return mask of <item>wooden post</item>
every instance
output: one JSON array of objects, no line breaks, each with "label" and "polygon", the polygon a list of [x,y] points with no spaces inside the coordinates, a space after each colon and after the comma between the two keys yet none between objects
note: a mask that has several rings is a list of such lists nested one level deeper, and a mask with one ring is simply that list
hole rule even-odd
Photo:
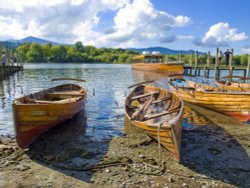
[{"label": "wooden post", "polygon": [[11,63],[13,67],[14,65],[14,52],[15,52],[13,48],[11,51],[11,56],[12,58]]},{"label": "wooden post", "polygon": [[0,44],[0,66],[2,66],[2,46]]},{"label": "wooden post", "polygon": [[250,64],[250,53],[248,56],[248,61],[247,70],[246,77],[249,78],[249,74]]},{"label": "wooden post", "polygon": [[198,68],[198,76],[202,75],[201,74],[201,70],[202,69]]},{"label": "wooden post", "polygon": [[189,65],[192,66],[193,60],[193,54],[191,52],[189,59]]},{"label": "wooden post", "polygon": [[230,67],[233,66],[233,49],[231,49],[230,52],[231,52],[229,58],[229,65]]},{"label": "wooden post", "polygon": [[207,58],[207,67],[211,66],[210,65],[210,51],[208,51]]},{"label": "wooden post", "polygon": [[217,77],[219,80],[221,71],[217,66],[218,75],[217,73]]},{"label": "wooden post", "polygon": [[10,65],[9,52],[8,48],[6,47],[5,55],[6,61],[6,65],[9,66]]},{"label": "wooden post", "polygon": [[232,81],[233,72],[234,68],[234,66],[230,66],[229,69],[229,76],[230,76],[229,80]]},{"label": "wooden post", "polygon": [[19,62],[18,51],[16,51],[16,62],[17,68],[19,66]]},{"label": "wooden post", "polygon": [[169,55],[167,53],[166,58],[166,63],[170,62],[169,61]]},{"label": "wooden post", "polygon": [[3,77],[4,75],[4,69],[3,71],[4,68],[2,62],[2,47],[0,44],[0,77]]},{"label": "wooden post", "polygon": [[204,73],[203,77],[206,78],[207,76],[207,65],[204,65]]},{"label": "wooden post", "polygon": [[195,77],[197,75],[197,71],[198,57],[198,51],[196,51],[195,54],[195,66],[194,64]]},{"label": "wooden post", "polygon": [[218,71],[218,60],[219,48],[216,48],[216,54],[215,61],[214,74],[214,78],[217,79],[218,79],[218,73],[217,75]]},{"label": "wooden post", "polygon": [[[231,49],[230,52],[231,52],[229,56],[229,76],[233,76],[233,69],[234,71],[233,62],[233,49]],[[232,77],[228,80],[232,81]]]},{"label": "wooden post", "polygon": [[[246,73],[246,69],[243,69],[243,77],[246,78],[247,77]],[[247,80],[245,78],[244,82],[246,83]]]}]

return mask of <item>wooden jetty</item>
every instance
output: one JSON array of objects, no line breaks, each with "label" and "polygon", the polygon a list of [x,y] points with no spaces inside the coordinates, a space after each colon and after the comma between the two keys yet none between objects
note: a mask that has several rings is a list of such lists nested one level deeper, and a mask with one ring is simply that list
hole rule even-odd
[{"label": "wooden jetty", "polygon": [[17,57],[16,62],[14,56],[15,52],[12,48],[11,52],[6,46],[4,53],[1,45],[0,48],[0,79],[3,79],[15,73],[16,72],[23,70],[23,63],[19,62]]},{"label": "wooden jetty", "polygon": [[243,72],[241,74],[242,77],[247,77],[249,76],[250,62],[250,58],[249,58],[247,67],[243,66],[234,66],[233,63],[233,49],[231,49],[229,59],[229,65],[218,65],[220,64],[218,55],[219,53],[219,48],[216,49],[215,63],[216,64],[212,65],[211,64],[210,50],[207,54],[207,63],[202,65],[198,65],[198,51],[195,52],[194,65],[193,64],[193,56],[191,53],[190,56],[189,64],[184,66],[183,71],[183,75],[188,76],[195,76],[193,77],[199,76],[203,76],[204,78],[213,77],[218,80],[221,76],[221,72],[224,71],[228,71],[228,75],[231,76],[233,76],[235,71],[239,72]]}]

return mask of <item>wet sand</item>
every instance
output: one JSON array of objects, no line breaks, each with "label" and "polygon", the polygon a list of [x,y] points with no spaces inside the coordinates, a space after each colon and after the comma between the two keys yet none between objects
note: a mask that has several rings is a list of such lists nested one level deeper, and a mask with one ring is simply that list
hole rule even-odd
[{"label": "wet sand", "polygon": [[[77,187],[166,187],[200,187],[204,188],[209,187],[250,187],[250,125],[241,124],[226,116],[207,110],[198,107],[192,106],[195,111],[205,116],[197,117],[188,117],[190,121],[198,121],[202,125],[191,128],[187,127],[183,130],[181,154],[182,152],[182,160],[180,164],[176,162],[169,152],[161,148],[162,159],[164,166],[160,168],[154,168],[159,164],[159,155],[158,144],[132,126],[126,123],[124,135],[119,136],[108,139],[97,140],[90,137],[84,136],[85,128],[82,124],[73,123],[69,121],[43,135],[33,144],[29,150],[22,150],[17,147],[14,139],[10,137],[2,136],[0,142],[0,187],[60,187],[64,188]],[[79,117],[82,123],[84,120]]]}]

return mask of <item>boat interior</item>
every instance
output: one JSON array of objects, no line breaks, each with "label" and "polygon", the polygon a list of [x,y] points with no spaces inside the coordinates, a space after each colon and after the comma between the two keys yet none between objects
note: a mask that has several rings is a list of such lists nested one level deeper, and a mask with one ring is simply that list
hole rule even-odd
[{"label": "boat interior", "polygon": [[31,94],[23,97],[15,101],[15,104],[48,104],[67,103],[74,102],[80,100],[81,100],[86,97],[86,92],[83,88],[78,85],[74,84],[63,84],[65,85],[60,85],[49,89],[34,93]]},{"label": "boat interior", "polygon": [[156,124],[167,122],[178,115],[180,113],[182,106],[181,100],[177,97],[166,90],[163,90],[159,88],[151,87],[142,85],[137,87],[136,87],[132,93],[131,93],[126,102],[126,106],[129,117],[133,120],[144,122],[151,125]]}]

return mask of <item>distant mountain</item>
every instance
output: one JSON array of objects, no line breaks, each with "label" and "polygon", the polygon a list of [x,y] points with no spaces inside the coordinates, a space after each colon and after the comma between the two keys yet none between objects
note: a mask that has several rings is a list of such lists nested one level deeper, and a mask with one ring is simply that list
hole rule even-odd
[{"label": "distant mountain", "polygon": [[[142,53],[143,51],[147,51],[151,52],[156,51],[160,52],[162,54],[180,54],[178,53],[186,54],[195,53],[195,51],[193,50],[175,50],[167,48],[161,47],[150,47],[148,48],[129,48],[128,50],[136,51],[137,52]],[[203,52],[199,52],[199,54],[203,54]]]},{"label": "distant mountain", "polygon": [[3,42],[8,42],[17,44],[30,43],[38,43],[42,45],[49,43],[51,43],[53,45],[59,45],[59,43],[54,42],[50,41],[35,37],[30,36],[19,40],[12,40],[14,39],[5,41]]},{"label": "distant mountain", "polygon": [[4,41],[0,41],[0,46],[1,44],[2,48],[7,47],[11,49],[14,49],[18,47],[18,44],[16,43],[8,42]]}]

